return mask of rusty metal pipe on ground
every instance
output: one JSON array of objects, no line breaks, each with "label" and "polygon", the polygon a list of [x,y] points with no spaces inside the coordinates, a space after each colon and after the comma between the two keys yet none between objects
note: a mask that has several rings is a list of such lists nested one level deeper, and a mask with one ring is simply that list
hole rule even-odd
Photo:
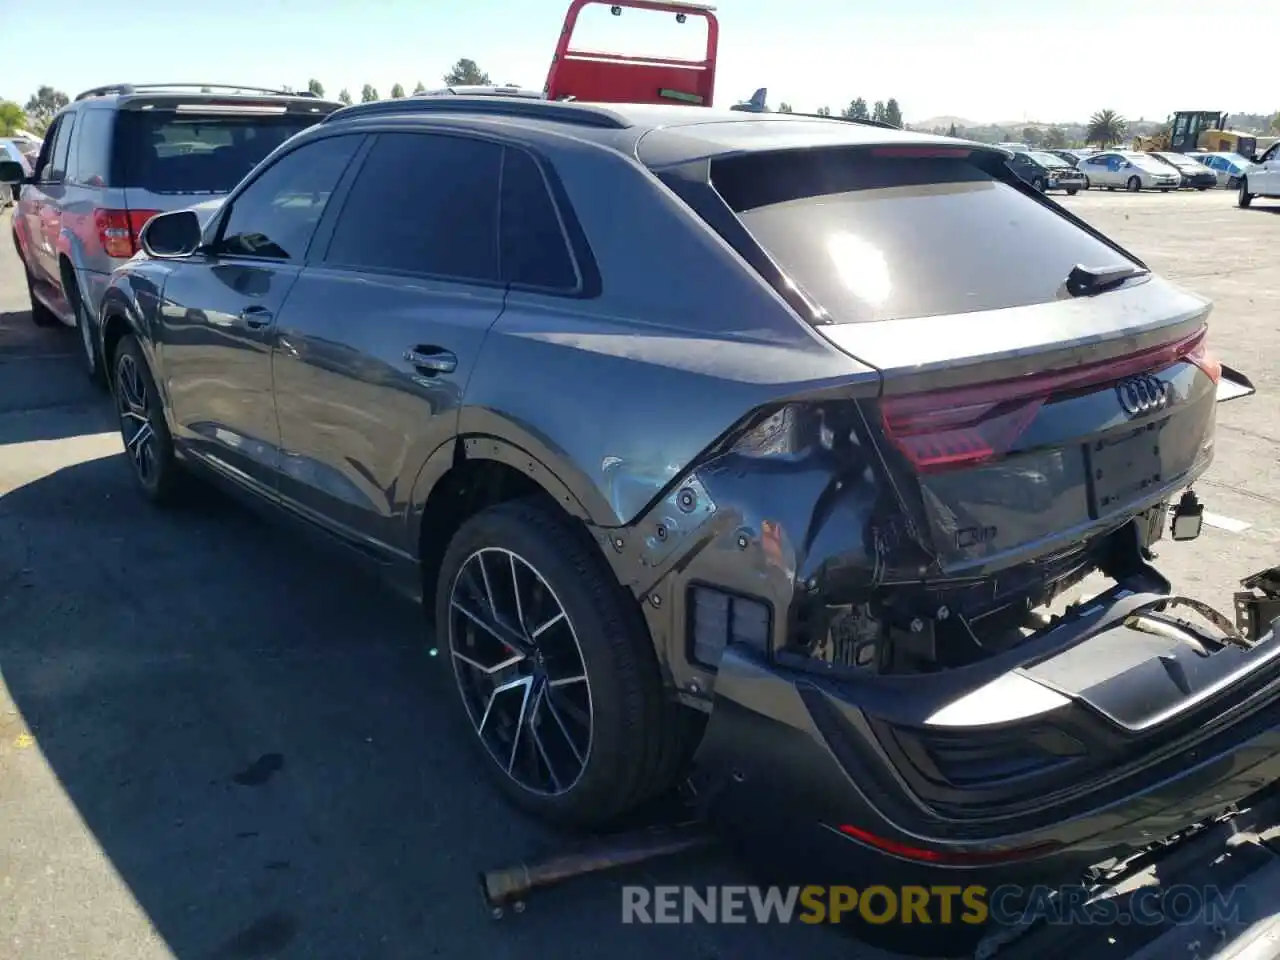
[{"label": "rusty metal pipe on ground", "polygon": [[525,897],[534,890],[556,885],[577,877],[693,851],[712,845],[714,838],[701,823],[692,822],[669,827],[648,829],[594,840],[572,852],[537,861],[482,873],[479,879],[486,904],[496,917],[501,917],[507,905],[522,910]]}]

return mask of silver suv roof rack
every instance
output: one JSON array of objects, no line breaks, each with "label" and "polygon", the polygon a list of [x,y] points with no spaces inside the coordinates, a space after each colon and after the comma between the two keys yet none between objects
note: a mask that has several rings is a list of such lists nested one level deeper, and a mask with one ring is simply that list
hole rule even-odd
[{"label": "silver suv roof rack", "polygon": [[316,99],[316,94],[309,91],[290,91],[252,86],[208,83],[155,83],[133,84],[126,83],[105,85],[87,90],[77,95],[75,101],[79,101],[93,97],[112,95],[128,95],[139,92],[151,92],[169,90],[177,90],[213,93],[219,91],[228,92],[265,94],[275,96],[290,96]]},{"label": "silver suv roof rack", "polygon": [[620,113],[603,107],[578,103],[517,96],[488,94],[479,96],[465,95],[417,96],[350,105],[327,116],[320,123],[380,115],[475,114],[537,120],[545,120],[604,129],[626,129],[632,124]]}]

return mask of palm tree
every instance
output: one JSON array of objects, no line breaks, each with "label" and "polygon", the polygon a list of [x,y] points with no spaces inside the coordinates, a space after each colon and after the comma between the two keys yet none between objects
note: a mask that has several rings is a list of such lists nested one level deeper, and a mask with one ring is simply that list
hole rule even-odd
[{"label": "palm tree", "polygon": [[1092,115],[1088,125],[1085,138],[1087,143],[1096,143],[1103,148],[1118,142],[1123,138],[1128,122],[1116,112],[1112,110],[1100,110]]}]

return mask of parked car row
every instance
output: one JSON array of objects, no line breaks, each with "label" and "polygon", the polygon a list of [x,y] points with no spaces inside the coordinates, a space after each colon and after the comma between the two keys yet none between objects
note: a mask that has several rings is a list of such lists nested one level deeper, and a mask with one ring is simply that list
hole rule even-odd
[{"label": "parked car row", "polygon": [[[1104,858],[1127,858],[1200,819],[1217,817],[1280,775],[1280,752],[1258,691],[1273,680],[1274,652],[1169,629],[1148,652],[1127,625],[1164,610],[1172,587],[1150,564],[1175,500],[1210,467],[1221,367],[1206,342],[1210,303],[1158,278],[1137,256],[1021,184],[999,148],[842,119],[455,93],[348,106],[268,91],[222,93],[120,86],[85,92],[55,119],[13,220],[36,321],[78,325],[90,376],[108,381],[133,482],[156,505],[173,500],[195,476],[218,483],[372,564],[432,614],[436,642],[480,761],[511,799],[549,820],[585,827],[613,824],[687,778],[700,743],[699,790],[752,836],[769,834],[813,876],[891,876],[915,883],[1071,882]],[[1180,184],[1178,174],[1116,155],[1096,167],[1118,186]],[[1113,586],[1052,620],[1048,605],[1096,572]],[[1048,188],[1076,182],[1047,156],[1028,158]],[[1173,512],[1176,539],[1198,534],[1195,506]],[[1170,649],[1196,667],[1187,684],[1169,683]]]}]

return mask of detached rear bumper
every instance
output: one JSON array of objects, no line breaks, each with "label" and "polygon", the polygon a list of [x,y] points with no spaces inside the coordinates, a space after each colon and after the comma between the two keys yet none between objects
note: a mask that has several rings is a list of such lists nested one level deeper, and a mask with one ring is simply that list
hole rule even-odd
[{"label": "detached rear bumper", "polygon": [[967,688],[940,675],[837,681],[767,662],[757,654],[731,646],[721,660],[712,715],[698,761],[715,794],[711,813],[748,837],[766,837],[807,873],[796,882],[905,883],[949,873],[956,883],[1072,883],[1089,867],[1112,858],[1120,860],[1193,824],[1222,814],[1280,779],[1280,642],[1270,631],[1250,650],[1229,646],[1191,663],[1175,641],[1163,640],[1168,652],[1129,649],[1151,639],[1119,624],[1148,594],[1107,598],[1094,615],[1058,628],[1074,635],[1021,650],[1023,660]]}]

